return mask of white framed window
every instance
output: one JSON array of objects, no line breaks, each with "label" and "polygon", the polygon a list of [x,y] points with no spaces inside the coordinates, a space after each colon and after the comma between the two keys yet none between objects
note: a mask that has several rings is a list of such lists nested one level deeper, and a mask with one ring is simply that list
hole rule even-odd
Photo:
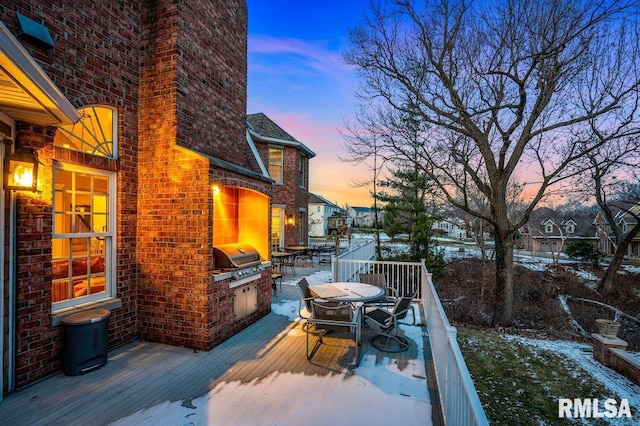
[{"label": "white framed window", "polygon": [[97,105],[91,105],[77,109],[81,119],[76,123],[59,127],[54,139],[54,145],[95,155],[112,158],[117,158],[117,110],[113,107]]},{"label": "white framed window", "polygon": [[299,185],[301,189],[306,187],[306,158],[304,155],[300,155],[299,160],[299,177],[300,181]]},{"label": "white framed window", "polygon": [[549,234],[553,233],[553,227],[554,229],[553,223],[549,222],[545,224],[545,233]]},{"label": "white framed window", "polygon": [[277,147],[270,147],[269,150],[268,169],[270,177],[278,184],[283,184],[283,179],[284,149]]},{"label": "white framed window", "polygon": [[53,173],[53,222],[52,245],[52,306],[54,311],[115,296],[116,210],[116,173],[72,165],[62,164],[54,164]]}]

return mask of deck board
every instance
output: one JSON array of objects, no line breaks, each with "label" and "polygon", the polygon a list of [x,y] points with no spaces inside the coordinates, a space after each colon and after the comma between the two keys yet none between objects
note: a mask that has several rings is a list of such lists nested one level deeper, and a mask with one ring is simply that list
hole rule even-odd
[{"label": "deck board", "polygon": [[[245,383],[263,379],[277,372],[319,376],[341,374],[349,375],[347,367],[355,355],[355,342],[349,333],[329,333],[310,361],[305,356],[305,334],[301,328],[302,320],[293,321],[282,315],[270,313],[246,329],[207,352],[143,341],[136,341],[110,351],[107,365],[84,375],[70,377],[60,373],[7,396],[0,404],[0,424],[15,425],[93,425],[106,424],[149,407],[168,401],[182,401],[188,405],[192,399],[203,395],[220,383],[238,381]],[[391,357],[399,360],[401,366],[417,356],[415,347],[402,354],[382,354],[370,347],[368,342],[374,331],[363,328],[362,354],[375,354],[379,363]],[[294,300],[299,297],[296,287],[284,285],[277,299]],[[315,342],[316,336],[311,336],[310,345]]]}]

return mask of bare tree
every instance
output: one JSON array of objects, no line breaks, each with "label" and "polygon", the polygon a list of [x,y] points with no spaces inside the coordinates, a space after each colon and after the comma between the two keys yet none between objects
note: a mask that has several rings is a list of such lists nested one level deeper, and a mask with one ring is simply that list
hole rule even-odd
[{"label": "bare tree", "polygon": [[[372,2],[371,11],[361,25],[350,32],[351,47],[344,55],[346,62],[356,67],[362,84],[359,95],[370,108],[375,127],[387,135],[377,149],[388,157],[405,156],[408,151],[392,134],[403,127],[402,116],[419,116],[425,125],[418,164],[431,176],[450,203],[491,224],[495,232],[497,300],[493,323],[509,324],[513,317],[513,257],[514,237],[549,188],[576,173],[571,164],[601,146],[638,133],[639,73],[637,6],[636,1],[522,0],[479,2],[459,0],[393,0],[385,2]],[[508,190],[513,183],[527,185],[528,203],[518,217],[509,217]],[[474,207],[468,195],[475,189],[488,199],[489,212]],[[594,130],[599,131],[603,139],[592,138]],[[526,180],[518,181],[518,173],[526,173]]]},{"label": "bare tree", "polygon": [[[613,293],[616,274],[621,265],[630,244],[640,231],[640,197],[637,184],[625,183],[624,179],[630,179],[637,183],[637,173],[640,169],[640,138],[630,138],[614,144],[604,146],[590,153],[584,159],[583,163],[590,173],[591,179],[581,183],[576,183],[576,187],[595,196],[601,214],[606,222],[604,226],[596,222],[597,232],[600,237],[609,240],[614,249],[614,253],[599,286],[599,291],[606,293]],[[624,220],[636,223],[627,230],[623,225]],[[594,137],[601,137],[598,133]]]}]

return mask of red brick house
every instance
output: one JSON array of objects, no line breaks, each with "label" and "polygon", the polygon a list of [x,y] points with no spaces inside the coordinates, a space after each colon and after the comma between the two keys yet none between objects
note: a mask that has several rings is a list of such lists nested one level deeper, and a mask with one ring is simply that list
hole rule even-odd
[{"label": "red brick house", "polygon": [[271,247],[285,247],[291,245],[307,245],[309,228],[308,202],[309,198],[309,160],[314,157],[315,153],[284,130],[263,113],[256,113],[247,115],[248,129],[248,136],[255,144],[262,160],[268,168],[268,173],[275,182],[272,189],[271,226]]},{"label": "red brick house", "polygon": [[[36,157],[40,174],[32,187],[37,191],[12,189],[6,184],[21,177],[17,169],[3,168],[2,231],[0,310],[0,358],[2,395],[60,370],[62,345],[60,321],[70,314],[97,307],[111,309],[108,333],[109,347],[140,338],[207,351],[270,311],[269,214],[272,182],[246,137],[247,2],[236,0],[81,2],[69,0],[36,2],[0,0],[0,125],[3,159],[24,151]],[[238,279],[232,272],[221,268],[213,247],[230,244],[250,244],[264,260],[249,278]]]},{"label": "red brick house", "polygon": [[[636,201],[621,201],[612,204],[610,207],[614,216],[613,219],[621,231],[623,236],[627,236],[637,224],[640,213],[640,204]],[[615,243],[615,236],[609,223],[604,213],[600,210],[594,219],[593,224],[596,228],[599,239],[599,248],[605,255],[612,255],[616,252]],[[635,235],[627,248],[626,258],[640,258],[640,235]]]},{"label": "red brick house", "polygon": [[595,230],[591,222],[592,215],[588,212],[566,213],[561,213],[547,207],[542,207],[533,211],[528,222],[520,231],[520,248],[528,251],[546,253],[556,253],[564,251],[568,242],[578,240],[587,240],[597,244],[597,238],[595,234]]}]

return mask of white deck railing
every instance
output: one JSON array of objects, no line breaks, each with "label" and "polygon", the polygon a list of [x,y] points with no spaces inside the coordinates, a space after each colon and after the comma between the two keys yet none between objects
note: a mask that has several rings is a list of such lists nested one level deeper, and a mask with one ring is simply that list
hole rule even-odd
[{"label": "white deck railing", "polygon": [[478,396],[474,384],[462,355],[456,339],[457,332],[456,328],[450,325],[432,282],[431,275],[427,270],[426,266],[422,265],[421,281],[422,289],[422,305],[427,326],[438,390],[445,424],[452,425],[488,425],[489,423]]},{"label": "white deck railing", "polygon": [[374,272],[381,272],[385,274],[388,286],[393,287],[400,294],[417,292],[417,298],[421,300],[422,316],[426,323],[440,403],[445,424],[458,426],[475,425],[485,426],[489,424],[471,377],[456,340],[457,330],[449,322],[432,282],[431,276],[423,262],[392,262],[369,260],[374,258],[374,250],[375,246],[372,244],[363,246],[339,256],[332,256],[332,272],[333,282],[358,282],[359,273]]}]

